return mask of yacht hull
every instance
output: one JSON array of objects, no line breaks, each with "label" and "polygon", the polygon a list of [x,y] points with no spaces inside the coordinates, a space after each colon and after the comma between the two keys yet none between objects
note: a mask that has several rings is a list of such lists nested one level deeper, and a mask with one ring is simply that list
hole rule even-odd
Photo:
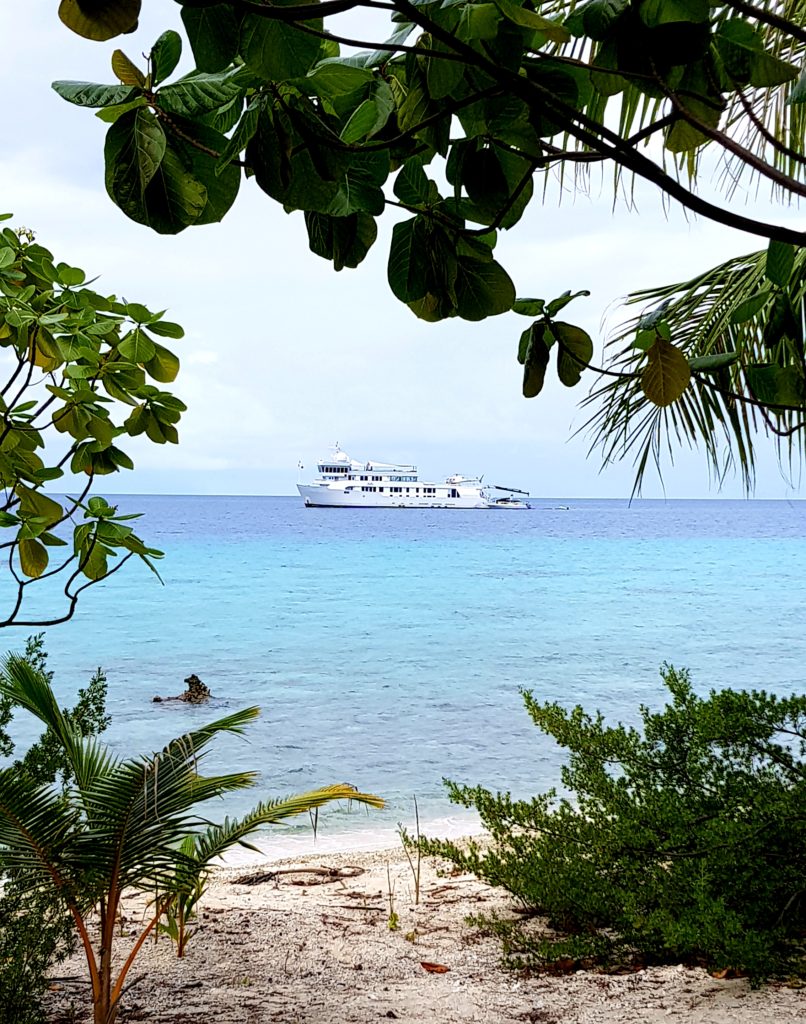
[{"label": "yacht hull", "polygon": [[346,491],[342,488],[323,485],[307,485],[297,484],[298,490],[306,506],[320,508],[330,507],[347,508],[425,508],[487,509],[492,507],[491,503],[475,494],[456,497],[401,496],[357,491]]}]

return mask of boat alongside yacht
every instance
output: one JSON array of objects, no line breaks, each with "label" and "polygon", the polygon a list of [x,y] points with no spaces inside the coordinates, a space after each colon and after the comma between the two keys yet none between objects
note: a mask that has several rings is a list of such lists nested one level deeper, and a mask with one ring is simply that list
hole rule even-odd
[{"label": "boat alongside yacht", "polygon": [[[529,496],[525,491],[484,485],[481,477],[468,477],[456,474],[439,483],[421,482],[415,465],[382,463],[375,461],[361,462],[354,460],[336,446],[331,457],[318,463],[318,476],[310,483],[297,485],[306,507],[389,508],[456,508],[460,509],[529,508],[528,504],[515,494]],[[506,492],[501,496],[495,496],[494,491]]]}]

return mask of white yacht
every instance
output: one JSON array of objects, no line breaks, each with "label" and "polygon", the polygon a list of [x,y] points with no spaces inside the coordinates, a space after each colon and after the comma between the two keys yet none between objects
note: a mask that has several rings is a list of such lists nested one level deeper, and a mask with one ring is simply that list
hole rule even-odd
[{"label": "white yacht", "polygon": [[510,490],[483,486],[480,478],[457,475],[451,476],[441,483],[427,483],[419,480],[416,466],[384,463],[374,461],[360,462],[352,459],[336,445],[331,457],[318,463],[319,476],[310,484],[297,484],[299,492],[307,507],[459,508],[470,509],[487,509],[501,507],[491,490]]}]

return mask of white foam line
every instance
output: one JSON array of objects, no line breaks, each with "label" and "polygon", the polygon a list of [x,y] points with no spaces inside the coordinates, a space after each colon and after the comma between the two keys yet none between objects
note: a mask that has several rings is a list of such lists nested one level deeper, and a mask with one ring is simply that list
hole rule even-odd
[{"label": "white foam line", "polygon": [[[362,853],[388,849],[401,848],[401,839],[397,828],[388,827],[381,829],[358,829],[328,834],[320,829],[315,838],[312,832],[304,834],[284,834],[260,833],[249,839],[250,843],[261,851],[262,856],[253,851],[238,847],[233,848],[218,863],[225,867],[238,867],[270,864],[276,861],[299,857],[307,857],[330,853]],[[481,834],[484,830],[479,819],[468,818],[443,818],[421,823],[421,834],[430,838],[452,839]]]}]

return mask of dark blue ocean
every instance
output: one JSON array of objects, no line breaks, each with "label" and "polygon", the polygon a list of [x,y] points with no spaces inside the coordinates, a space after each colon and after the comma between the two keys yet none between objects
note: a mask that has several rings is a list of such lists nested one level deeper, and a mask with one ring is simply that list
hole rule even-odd
[{"label": "dark blue ocean", "polygon": [[[665,697],[658,670],[664,661],[690,668],[697,688],[752,687],[800,693],[806,670],[806,505],[801,502],[544,500],[528,511],[305,509],[296,498],[127,496],[114,499],[122,511],[143,511],[139,534],[167,553],[160,566],[164,587],[139,563],[84,594],[73,621],[47,630],[47,646],[59,696],[67,702],[99,664],[109,673],[110,742],[122,753],[156,749],[170,737],[236,706],[259,703],[264,713],[246,741],[228,738],[217,745],[217,764],[261,770],[261,786],[209,810],[211,815],[243,812],[254,798],[343,781],[383,795],[389,803],[384,813],[325,809],[320,818],[321,833],[390,832],[398,821],[410,822],[415,794],[423,821],[455,831],[471,824],[446,798],[442,777],[528,795],[558,782],[559,753],[531,723],[522,707],[521,688],[531,689],[541,698],[603,711],[612,720],[635,721],[638,704],[660,705]],[[211,707],[153,704],[152,696],[177,694],[192,671],[208,684],[217,698]],[[30,631],[7,631],[4,640],[10,648]]]}]

